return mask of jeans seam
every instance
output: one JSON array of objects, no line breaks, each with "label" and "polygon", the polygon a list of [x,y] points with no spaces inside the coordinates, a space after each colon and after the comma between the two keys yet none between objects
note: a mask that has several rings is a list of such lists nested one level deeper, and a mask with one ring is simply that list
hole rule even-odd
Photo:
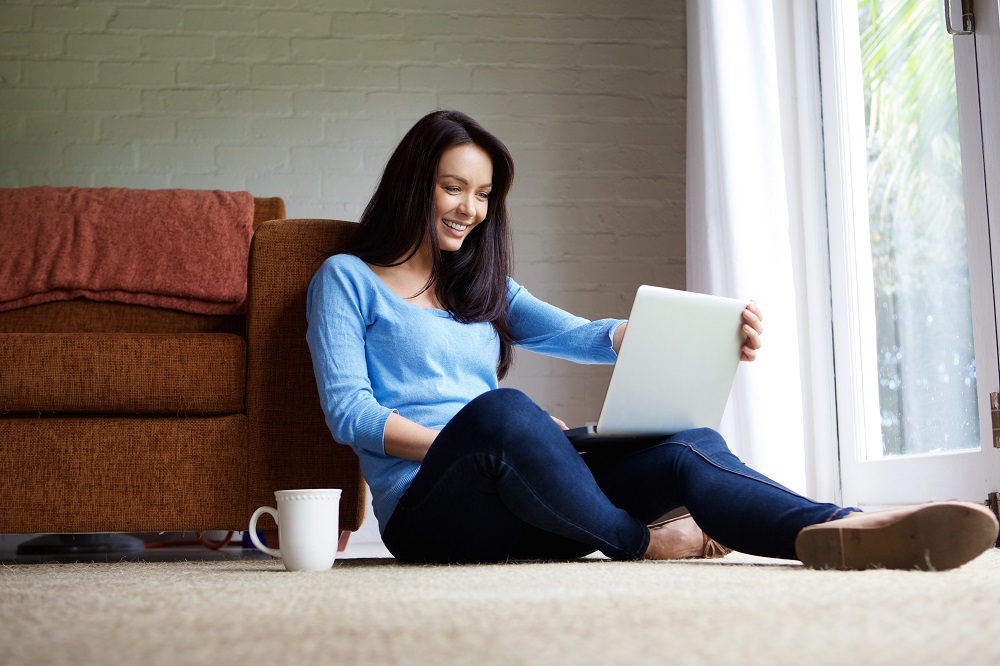
[{"label": "jeans seam", "polygon": [[813,500],[805,497],[766,478],[759,478],[731,468],[717,461],[706,455],[693,445],[688,442],[680,440],[663,441],[662,445],[673,443],[684,446],[710,464],[721,470],[737,475],[743,478],[763,483],[786,494],[796,497],[802,497],[816,504],[821,504]]}]

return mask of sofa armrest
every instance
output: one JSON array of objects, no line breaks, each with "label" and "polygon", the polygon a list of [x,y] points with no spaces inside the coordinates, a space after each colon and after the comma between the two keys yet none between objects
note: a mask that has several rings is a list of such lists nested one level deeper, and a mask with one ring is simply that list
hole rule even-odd
[{"label": "sofa armrest", "polygon": [[249,260],[247,314],[247,412],[250,430],[250,444],[247,486],[253,505],[272,504],[274,490],[304,488],[343,488],[341,503],[341,529],[354,531],[362,524],[365,508],[365,487],[354,451],[334,441],[324,421],[306,338],[306,293],[310,280],[324,259],[345,245],[357,229],[354,223],[330,220],[275,220],[263,223],[254,233]]},{"label": "sofa armrest", "polygon": [[279,197],[255,197],[254,200],[255,205],[253,227],[255,231],[265,222],[267,221],[285,218],[285,205],[283,199]]}]

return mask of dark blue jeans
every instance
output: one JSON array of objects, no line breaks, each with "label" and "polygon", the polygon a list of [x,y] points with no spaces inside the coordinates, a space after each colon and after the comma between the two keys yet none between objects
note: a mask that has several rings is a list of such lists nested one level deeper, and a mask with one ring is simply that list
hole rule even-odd
[{"label": "dark blue jeans", "polygon": [[801,528],[845,515],[853,510],[806,499],[747,467],[730,451],[720,434],[705,428],[665,437],[625,440],[581,456],[548,414],[518,390],[501,389],[479,396],[458,413],[439,434],[384,530],[383,541],[397,560],[446,563],[502,561],[509,559],[565,559],[581,557],[598,550],[613,559],[636,559],[644,554],[650,537],[646,525],[679,506],[685,506],[702,529],[720,543],[743,553],[795,559],[794,541]]}]

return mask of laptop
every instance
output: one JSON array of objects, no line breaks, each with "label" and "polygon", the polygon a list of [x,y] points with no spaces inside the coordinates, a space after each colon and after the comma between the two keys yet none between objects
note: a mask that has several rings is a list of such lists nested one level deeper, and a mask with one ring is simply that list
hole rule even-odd
[{"label": "laptop", "polygon": [[747,305],[747,301],[644,285],[637,291],[600,416],[596,424],[564,431],[579,451],[587,451],[625,439],[671,434],[699,427],[719,428],[739,363],[744,340],[742,312]]}]

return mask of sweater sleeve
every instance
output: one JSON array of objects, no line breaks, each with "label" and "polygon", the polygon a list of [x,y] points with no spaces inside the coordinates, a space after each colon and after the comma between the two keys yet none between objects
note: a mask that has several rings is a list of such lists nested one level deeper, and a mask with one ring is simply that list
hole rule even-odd
[{"label": "sweater sleeve", "polygon": [[380,405],[374,396],[368,372],[365,349],[368,312],[372,297],[371,289],[353,273],[345,269],[335,256],[327,260],[312,278],[307,294],[307,341],[310,351],[320,399],[330,431],[338,442],[384,455],[384,432],[386,421],[393,410]]},{"label": "sweater sleeve", "polygon": [[545,355],[585,364],[614,364],[618,357],[613,348],[613,334],[625,320],[605,319],[593,321],[578,317],[534,297],[522,286],[508,277],[508,321],[516,346]]}]

